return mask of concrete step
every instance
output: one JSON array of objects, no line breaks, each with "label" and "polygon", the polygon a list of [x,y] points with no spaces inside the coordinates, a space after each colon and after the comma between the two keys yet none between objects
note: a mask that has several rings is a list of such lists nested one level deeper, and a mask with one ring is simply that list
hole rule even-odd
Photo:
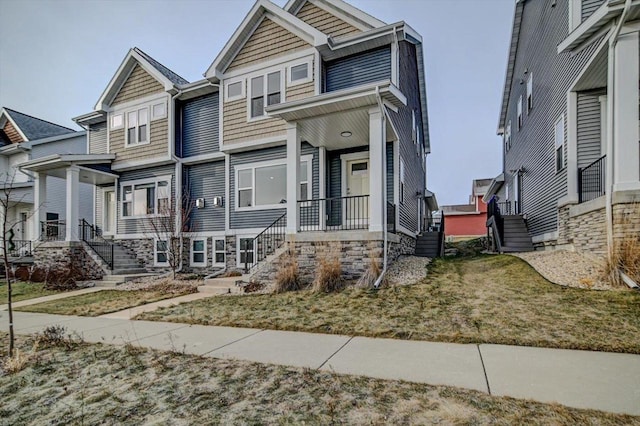
[{"label": "concrete step", "polygon": [[146,269],[142,268],[124,268],[122,269],[114,269],[110,275],[123,275],[142,274],[147,274],[148,272]]}]

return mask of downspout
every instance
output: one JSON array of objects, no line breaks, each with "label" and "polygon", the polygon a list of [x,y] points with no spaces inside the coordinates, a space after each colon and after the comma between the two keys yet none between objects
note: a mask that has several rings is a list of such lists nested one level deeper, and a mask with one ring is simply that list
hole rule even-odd
[{"label": "downspout", "polygon": [[[374,289],[378,289],[383,280],[387,270],[388,257],[387,252],[388,248],[387,223],[388,222],[387,215],[387,191],[386,189],[387,185],[386,181],[387,177],[386,164],[386,137],[382,139],[383,146],[383,172],[382,170],[383,178],[383,186],[382,190],[383,196],[383,269],[374,284]],[[383,125],[386,126],[386,114],[380,94],[380,87],[376,85],[376,97],[381,113]]]},{"label": "downspout", "polygon": [[615,49],[621,29],[631,5],[631,0],[626,0],[624,8],[618,22],[612,35],[609,39],[609,44],[608,85],[607,116],[608,114],[607,133],[607,147],[606,188],[605,194],[606,204],[606,218],[607,244],[609,260],[612,260],[614,250],[612,202],[614,167],[614,123],[615,77]]}]

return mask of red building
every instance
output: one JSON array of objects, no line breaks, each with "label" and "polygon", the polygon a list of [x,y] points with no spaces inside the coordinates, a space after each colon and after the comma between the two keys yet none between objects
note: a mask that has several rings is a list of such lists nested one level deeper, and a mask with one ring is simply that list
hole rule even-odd
[{"label": "red building", "polygon": [[473,181],[472,192],[470,197],[469,204],[455,205],[448,205],[442,206],[445,222],[445,238],[449,241],[456,241],[475,238],[486,235],[486,217],[487,205],[482,199],[486,193],[492,179],[478,179]]}]

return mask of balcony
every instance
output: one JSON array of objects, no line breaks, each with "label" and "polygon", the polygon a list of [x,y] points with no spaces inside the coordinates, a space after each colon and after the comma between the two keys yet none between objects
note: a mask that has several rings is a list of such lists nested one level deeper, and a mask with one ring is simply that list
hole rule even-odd
[{"label": "balcony", "polygon": [[603,156],[589,165],[583,168],[578,168],[578,191],[579,203],[581,203],[595,199],[605,194],[605,183],[606,161],[606,156]]}]

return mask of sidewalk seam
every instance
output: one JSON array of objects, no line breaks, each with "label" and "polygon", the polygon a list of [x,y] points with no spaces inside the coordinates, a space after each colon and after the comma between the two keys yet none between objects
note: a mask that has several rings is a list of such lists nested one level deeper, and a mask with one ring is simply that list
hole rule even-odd
[{"label": "sidewalk seam", "polygon": [[227,346],[231,345],[248,338],[254,336],[259,333],[267,330],[265,329],[260,329],[248,335],[233,341],[223,345],[219,347],[217,347],[207,352],[201,354],[200,356],[204,356],[208,355],[213,352],[223,348]]},{"label": "sidewalk seam", "polygon": [[350,336],[349,339],[334,352],[318,367],[317,368],[318,371],[321,368],[334,356],[346,346],[355,336]]},{"label": "sidewalk seam", "polygon": [[476,344],[480,358],[481,363],[483,370],[484,375],[488,393],[490,395],[492,395],[490,386],[487,374],[486,369],[481,351],[480,346],[479,344]]}]

